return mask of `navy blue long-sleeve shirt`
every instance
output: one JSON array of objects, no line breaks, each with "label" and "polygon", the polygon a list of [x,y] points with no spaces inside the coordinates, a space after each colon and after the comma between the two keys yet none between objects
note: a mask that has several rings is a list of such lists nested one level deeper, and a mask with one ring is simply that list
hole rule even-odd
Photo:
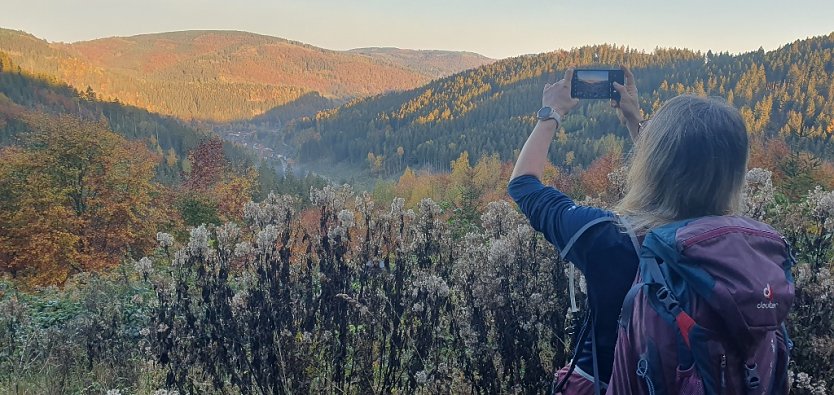
[{"label": "navy blue long-sleeve shirt", "polygon": [[[630,237],[620,229],[616,222],[603,221],[589,227],[575,240],[566,257],[572,263],[584,274],[588,288],[591,308],[595,315],[595,330],[597,341],[598,370],[601,381],[607,383],[611,375],[618,328],[617,323],[624,298],[635,277],[638,263],[638,257]],[[552,187],[544,186],[535,176],[525,175],[511,180],[508,187],[509,193],[529,220],[533,228],[543,233],[544,237],[561,252],[573,237],[590,223],[603,218],[615,218],[612,212],[597,208],[576,205],[570,197]],[[589,335],[577,354],[577,367],[589,375],[593,375],[592,343]]]}]

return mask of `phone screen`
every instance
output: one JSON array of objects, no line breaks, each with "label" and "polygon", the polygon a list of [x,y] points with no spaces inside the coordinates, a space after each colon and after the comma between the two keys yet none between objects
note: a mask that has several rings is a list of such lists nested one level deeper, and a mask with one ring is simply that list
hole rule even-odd
[{"label": "phone screen", "polygon": [[576,70],[575,92],[579,94],[578,96],[586,98],[609,98],[611,94],[611,84],[609,80],[609,70]]}]

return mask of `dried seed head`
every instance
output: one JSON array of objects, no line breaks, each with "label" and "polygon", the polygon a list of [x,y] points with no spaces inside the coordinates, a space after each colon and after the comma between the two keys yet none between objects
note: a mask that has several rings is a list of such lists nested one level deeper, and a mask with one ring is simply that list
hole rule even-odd
[{"label": "dried seed head", "polygon": [[264,201],[260,203],[250,202],[246,203],[243,210],[244,218],[248,225],[254,229],[261,229],[268,225],[284,226],[293,213],[293,206],[294,200],[291,196],[283,195],[277,195],[270,193]]},{"label": "dried seed head", "polygon": [[415,380],[416,380],[418,384],[423,385],[421,384],[426,384],[428,380],[428,375],[423,369],[415,374]]},{"label": "dried seed head", "polygon": [[344,208],[348,198],[352,196],[352,186],[345,184],[340,187],[330,186],[328,185],[321,189],[311,188],[310,195],[310,201],[315,206],[322,207],[326,207],[335,212],[337,212]]},{"label": "dried seed head", "polygon": [[481,218],[484,229],[489,233],[495,236],[506,234],[509,231],[516,228],[521,224],[527,222],[507,201],[496,201],[488,204],[486,209]]},{"label": "dried seed head", "polygon": [[355,215],[352,211],[343,209],[339,212],[338,217],[341,226],[347,229],[351,228],[355,226]]},{"label": "dried seed head", "polygon": [[153,268],[152,261],[148,257],[144,257],[134,263],[134,270],[139,273],[143,275],[148,275],[153,273]]},{"label": "dried seed head", "polygon": [[743,214],[757,220],[763,220],[767,209],[775,202],[774,193],[774,188],[772,182],[772,172],[759,168],[753,168],[746,173],[745,184],[742,193],[742,201],[741,208]]},{"label": "dried seed head", "polygon": [[160,247],[164,249],[171,248],[169,247],[173,246],[174,242],[175,241],[173,236],[167,233],[162,232],[158,232],[156,235],[156,239]]},{"label": "dried seed head", "polygon": [[231,222],[227,222],[216,230],[217,239],[218,245],[220,249],[227,252],[231,252],[233,249],[240,236],[240,228],[236,224]]},{"label": "dried seed head", "polygon": [[234,253],[235,257],[241,258],[245,257],[249,255],[254,251],[251,245],[248,241],[244,241],[236,244],[235,246]]},{"label": "dried seed head", "polygon": [[194,256],[200,256],[207,257],[209,248],[208,243],[208,231],[205,225],[200,225],[200,226],[192,229],[190,233],[190,239],[187,248],[189,253]]},{"label": "dried seed head", "polygon": [[277,240],[278,236],[278,228],[274,225],[268,225],[259,231],[256,238],[257,242],[257,246],[260,251],[271,251],[275,244]]},{"label": "dried seed head", "polygon": [[397,198],[394,198],[391,204],[391,208],[390,213],[392,217],[396,217],[400,215],[402,212],[404,206],[405,200],[406,199],[399,197],[395,197]]}]

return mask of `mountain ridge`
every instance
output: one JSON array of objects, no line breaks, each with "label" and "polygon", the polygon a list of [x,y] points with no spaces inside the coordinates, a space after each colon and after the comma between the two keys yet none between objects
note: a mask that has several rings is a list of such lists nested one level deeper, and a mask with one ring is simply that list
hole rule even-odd
[{"label": "mountain ridge", "polygon": [[393,47],[367,47],[351,49],[346,52],[361,54],[381,59],[419,71],[436,79],[451,75],[461,71],[478,67],[495,62],[497,60],[469,51],[455,51],[431,49],[427,50],[417,49],[405,49]]},{"label": "mountain ridge", "polygon": [[[541,86],[559,78],[567,67],[615,67],[619,64],[629,64],[635,72],[641,96],[641,106],[648,116],[669,98],[684,93],[723,97],[738,107],[753,136],[785,138],[795,147],[833,158],[834,151],[828,142],[834,134],[834,38],[833,34],[787,43],[774,51],[755,50],[736,55],[680,49],[657,49],[650,53],[621,46],[599,45],[510,58],[434,81],[420,88],[356,100],[336,109],[319,113],[315,117],[297,122],[288,132],[285,139],[299,146],[301,161],[330,161],[339,166],[354,166],[384,175],[399,175],[406,167],[448,170],[450,162],[467,150],[471,159],[498,153],[502,160],[512,160],[535,123],[533,113],[540,105]],[[631,143],[607,101],[584,101],[574,113],[585,116],[568,116],[563,123],[563,128],[550,152],[551,161],[561,166],[585,165],[612,150],[622,150]]]},{"label": "mountain ridge", "polygon": [[314,92],[328,98],[345,100],[418,87],[430,81],[433,77],[401,62],[345,51],[335,51],[291,40],[249,32],[218,30],[189,30],[106,38],[70,43],[52,43],[25,32],[0,28],[0,51],[7,52],[24,71],[66,82],[80,90],[86,90],[88,86],[102,98],[119,101],[183,119],[222,121],[249,119]]}]

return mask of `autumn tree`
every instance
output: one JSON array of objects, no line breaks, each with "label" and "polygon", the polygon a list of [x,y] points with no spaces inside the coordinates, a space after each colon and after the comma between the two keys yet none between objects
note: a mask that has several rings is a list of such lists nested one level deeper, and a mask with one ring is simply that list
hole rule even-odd
[{"label": "autumn tree", "polygon": [[502,165],[500,157],[496,154],[482,156],[473,169],[473,182],[477,190],[479,203],[478,206],[479,210],[484,209],[489,202],[500,200],[506,196],[506,186],[509,179],[509,172]]},{"label": "autumn tree", "polygon": [[251,199],[255,189],[258,176],[258,172],[254,169],[237,169],[225,158],[223,141],[218,137],[212,137],[202,141],[189,154],[190,172],[185,176],[185,180],[178,205],[182,216],[187,225],[195,226],[205,223],[219,223],[242,218],[242,206]]},{"label": "autumn tree", "polygon": [[153,244],[156,227],[170,217],[156,208],[153,200],[159,193],[159,187],[153,183],[154,168],[159,160],[141,143],[128,141],[112,132],[105,123],[92,123],[68,116],[28,115],[25,120],[31,130],[23,147],[9,147],[0,152],[0,254],[3,258],[1,270],[31,285],[61,284],[73,273],[99,270],[112,267],[126,257],[145,253]]},{"label": "autumn tree", "polygon": [[581,186],[587,196],[594,197],[603,197],[608,194],[611,183],[608,176],[622,166],[622,157],[619,151],[614,150],[592,162],[590,166],[581,173],[580,180]]},{"label": "autumn tree", "polygon": [[404,198],[408,202],[412,201],[411,196],[413,190],[416,184],[416,175],[410,167],[406,167],[402,175],[399,179],[395,188],[395,192],[396,196]]},{"label": "autumn tree", "polygon": [[798,201],[819,183],[816,176],[822,164],[821,160],[806,152],[791,152],[788,156],[781,161],[779,170],[785,177],[780,184],[778,190],[792,202]]},{"label": "autumn tree", "polygon": [[464,150],[458,158],[450,164],[452,170],[450,176],[452,186],[451,190],[454,194],[452,200],[455,206],[452,218],[453,231],[458,237],[462,237],[467,232],[474,230],[480,216],[478,209],[478,204],[481,191],[475,180],[476,170],[470,166],[468,152]]},{"label": "autumn tree", "polygon": [[187,175],[185,181],[185,186],[191,190],[200,191],[204,191],[220,181],[226,169],[226,161],[223,150],[223,141],[218,137],[213,137],[203,141],[189,153],[188,157],[191,167],[190,171]]}]

